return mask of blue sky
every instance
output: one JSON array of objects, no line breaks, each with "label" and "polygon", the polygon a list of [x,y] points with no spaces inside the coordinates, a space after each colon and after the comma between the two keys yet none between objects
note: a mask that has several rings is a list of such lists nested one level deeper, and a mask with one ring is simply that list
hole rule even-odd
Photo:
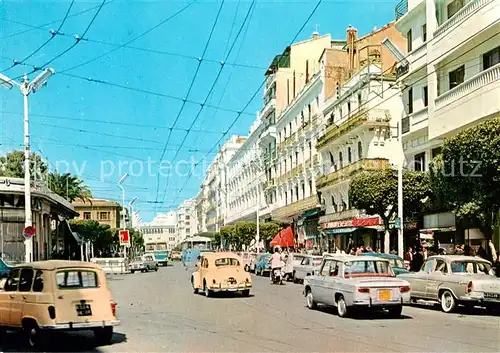
[{"label": "blue sky", "polygon": [[[217,1],[198,0],[176,16],[164,21],[193,1],[107,0],[92,23],[102,1],[74,1],[59,34],[23,63],[11,68],[13,59],[20,61],[32,53],[51,37],[50,30],[58,28],[71,4],[69,0],[13,1],[0,0],[0,73],[14,78],[48,62],[56,72],[46,87],[30,97],[30,129],[33,151],[40,154],[63,172],[68,171],[79,175],[91,187],[95,197],[119,200],[122,194],[116,184],[122,173],[129,172],[132,176],[125,181],[126,199],[138,198],[136,206],[145,220],[153,219],[155,212],[164,212],[196,194],[203,176],[203,159],[223,135],[264,79],[264,71],[275,55],[283,51],[308,17],[317,1],[256,1],[224,67],[206,106],[197,114],[215,80],[220,68],[219,62],[225,58],[253,2],[246,0],[225,1],[206,52],[186,103],[169,139],[169,132],[180,110],[193,78],[221,4]],[[338,1],[324,0],[297,40],[309,39],[317,24],[320,34],[331,33],[335,39],[344,39],[347,25],[355,26],[362,35],[393,20],[396,1],[362,0]],[[0,89],[0,153],[23,147],[23,101],[20,91]],[[228,134],[246,135],[262,102],[260,92],[239,118]],[[172,163],[171,176],[166,178],[169,163],[164,161],[162,175],[158,177],[158,164],[168,138],[168,142],[163,159]],[[75,33],[81,36],[91,22],[91,26],[83,39],[73,47]],[[146,35],[128,44],[136,48],[118,47],[147,31]],[[189,166],[178,164],[182,160],[198,164],[192,174]],[[194,123],[193,127],[186,138],[186,130]],[[86,65],[79,65],[98,57]],[[101,55],[113,49],[112,53]]]}]

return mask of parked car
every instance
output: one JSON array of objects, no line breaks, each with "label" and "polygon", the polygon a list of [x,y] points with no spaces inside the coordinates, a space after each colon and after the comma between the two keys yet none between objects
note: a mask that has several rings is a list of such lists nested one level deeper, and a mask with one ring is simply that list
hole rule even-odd
[{"label": "parked car", "polygon": [[151,254],[146,254],[136,258],[130,263],[130,270],[132,274],[138,271],[142,272],[157,271],[158,271],[159,267],[159,264]]},{"label": "parked car", "polygon": [[308,255],[304,255],[299,265],[294,266],[292,277],[294,282],[302,282],[306,276],[314,274],[314,271],[319,270],[323,257],[321,256]]},{"label": "parked car", "polygon": [[249,268],[249,272],[255,273],[256,264],[259,259],[259,253],[251,253],[250,256]]},{"label": "parked car", "polygon": [[409,271],[405,264],[404,260],[400,257],[396,255],[383,253],[371,252],[360,253],[361,256],[372,256],[389,260],[389,261],[396,276],[400,274],[407,273],[409,273]]},{"label": "parked car", "polygon": [[250,266],[252,258],[252,253],[248,252],[243,252],[241,255],[243,262],[243,266],[244,264],[245,271],[250,272]]},{"label": "parked car", "polygon": [[272,255],[268,253],[263,253],[265,254],[259,254],[259,255],[258,259],[255,265],[255,274],[261,276],[270,275],[271,265],[269,261]]},{"label": "parked car", "polygon": [[295,267],[299,265],[302,261],[302,260],[306,255],[298,253],[289,253],[288,255],[288,259],[287,259],[284,271],[284,278],[287,280],[293,280],[294,271]]},{"label": "parked car", "polygon": [[201,253],[200,261],[196,271],[191,275],[191,281],[194,293],[198,293],[201,289],[207,297],[212,295],[215,292],[239,292],[244,296],[249,296],[252,285],[251,276],[244,268],[242,258],[233,253],[227,252],[217,253],[211,252]]},{"label": "parked car", "polygon": [[4,278],[7,277],[10,272],[11,268],[11,266],[5,263],[3,259],[0,258],[0,278]]},{"label": "parked car", "polygon": [[420,299],[432,300],[439,302],[443,311],[447,313],[454,311],[459,304],[472,306],[479,304],[495,310],[500,309],[500,279],[495,276],[490,262],[481,258],[459,255],[438,255],[427,258],[419,272],[403,274],[397,277],[409,282],[412,288],[411,296],[413,300]]},{"label": "parked car", "polygon": [[176,261],[180,261],[182,257],[181,252],[179,251],[172,251],[171,254],[171,260]]},{"label": "parked car", "polygon": [[369,309],[377,308],[389,310],[389,316],[396,317],[401,316],[403,304],[410,303],[410,285],[407,281],[395,277],[388,260],[379,257],[363,256],[340,255],[338,256],[324,256],[317,275],[307,276],[304,280],[304,292],[308,309],[314,309],[319,304],[335,306],[340,317],[347,317],[354,307]]},{"label": "parked car", "polygon": [[116,304],[112,299],[111,293],[108,289],[105,275],[99,266],[88,262],[55,260],[19,264],[12,268],[7,279],[3,279],[0,288],[0,329],[23,331],[29,348],[37,348],[45,344],[48,332],[83,330],[93,330],[96,338],[100,344],[107,344],[111,341],[113,334],[113,327],[120,323],[116,318]]}]

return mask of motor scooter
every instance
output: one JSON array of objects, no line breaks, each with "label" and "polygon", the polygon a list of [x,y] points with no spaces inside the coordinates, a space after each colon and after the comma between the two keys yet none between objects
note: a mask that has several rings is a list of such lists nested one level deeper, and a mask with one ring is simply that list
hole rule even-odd
[{"label": "motor scooter", "polygon": [[281,267],[277,268],[274,268],[272,271],[272,284],[277,284],[282,285],[283,283],[284,274]]}]

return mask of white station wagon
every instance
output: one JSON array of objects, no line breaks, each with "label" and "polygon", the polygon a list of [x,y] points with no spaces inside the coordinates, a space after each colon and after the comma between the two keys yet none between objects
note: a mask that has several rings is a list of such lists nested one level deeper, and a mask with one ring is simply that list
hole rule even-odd
[{"label": "white station wagon", "polygon": [[395,277],[388,260],[376,257],[364,256],[341,255],[339,256],[325,256],[317,274],[304,278],[304,292],[308,308],[313,309],[319,304],[336,306],[340,317],[347,317],[354,307],[374,308],[387,309],[392,317],[400,317],[403,305],[410,302],[410,286],[408,282]]}]

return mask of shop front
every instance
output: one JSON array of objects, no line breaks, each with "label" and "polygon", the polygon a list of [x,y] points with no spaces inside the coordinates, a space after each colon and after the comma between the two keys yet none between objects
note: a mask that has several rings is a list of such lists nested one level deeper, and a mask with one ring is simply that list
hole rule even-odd
[{"label": "shop front", "polygon": [[326,234],[328,235],[329,251],[333,251],[337,249],[343,250],[347,253],[356,248],[364,246],[373,248],[374,250],[380,247],[380,237],[378,233],[382,230],[380,217],[375,216],[373,217],[364,217],[341,220],[322,223],[321,226]]},{"label": "shop front", "polygon": [[463,237],[458,234],[456,227],[456,221],[455,214],[448,212],[434,214],[424,215],[423,222],[423,229],[420,229],[419,236],[419,240],[420,244],[427,246],[437,253],[442,248],[446,253],[452,253],[455,245],[464,243]]}]

